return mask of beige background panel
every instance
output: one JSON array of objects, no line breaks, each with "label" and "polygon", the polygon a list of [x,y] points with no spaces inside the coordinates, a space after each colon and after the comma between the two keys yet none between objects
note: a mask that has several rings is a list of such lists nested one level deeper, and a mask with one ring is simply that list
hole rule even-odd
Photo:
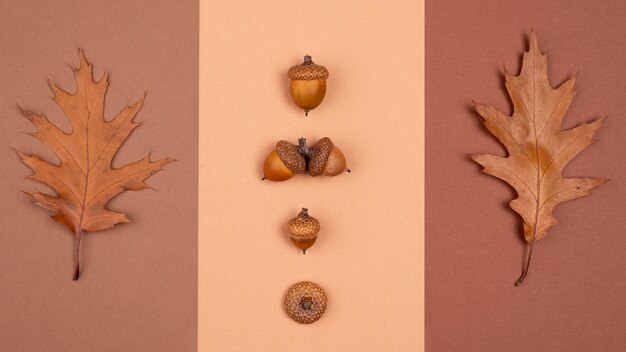
[{"label": "beige background panel", "polygon": [[[423,341],[423,5],[421,1],[379,2],[350,1],[337,2],[247,1],[229,2],[201,1],[200,58],[200,206],[199,261],[199,351],[420,351]],[[344,151],[353,172],[332,178],[313,178],[301,175],[283,183],[261,182],[263,160],[280,138],[296,142],[301,135],[313,142],[327,135]],[[305,53],[330,70],[327,95],[323,103],[306,118],[289,99],[287,68],[301,62]],[[312,280],[326,289],[329,297],[328,312],[317,322],[309,326],[295,323],[284,312],[281,301],[288,287],[299,280]],[[289,241],[283,225],[305,205],[320,220],[322,228],[317,242],[304,256]]]}]

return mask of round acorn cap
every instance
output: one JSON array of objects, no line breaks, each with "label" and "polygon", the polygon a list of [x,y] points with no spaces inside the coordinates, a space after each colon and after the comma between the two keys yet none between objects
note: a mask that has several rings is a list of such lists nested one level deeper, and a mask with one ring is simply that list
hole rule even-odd
[{"label": "round acorn cap", "polygon": [[309,324],[318,320],[325,312],[327,305],[327,296],[324,290],[318,285],[309,281],[303,281],[297,283],[290,287],[285,297],[284,305],[287,313],[291,318],[297,322],[304,324]]},{"label": "round acorn cap", "polygon": [[322,175],[329,156],[334,146],[332,142],[329,137],[324,137],[317,142],[310,150],[311,156],[309,163],[309,174],[314,177],[317,176]]},{"label": "round acorn cap", "polygon": [[302,210],[298,216],[288,221],[287,228],[290,237],[300,240],[312,239],[317,237],[317,235],[320,230],[320,225],[319,221],[315,218],[308,215],[308,209],[302,207]]},{"label": "round acorn cap", "polygon": [[287,141],[281,140],[276,145],[276,150],[281,160],[292,172],[297,173],[304,173],[306,169],[306,161],[304,157],[300,152],[298,147],[291,143]]},{"label": "round acorn cap", "polygon": [[329,77],[329,73],[327,69],[323,66],[313,63],[310,55],[306,55],[302,64],[291,67],[288,72],[288,75],[291,80],[324,80]]}]

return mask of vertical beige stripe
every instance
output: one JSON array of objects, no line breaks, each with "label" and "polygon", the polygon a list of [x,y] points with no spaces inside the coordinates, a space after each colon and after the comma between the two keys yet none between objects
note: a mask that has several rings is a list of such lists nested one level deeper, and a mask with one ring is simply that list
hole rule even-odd
[{"label": "vertical beige stripe", "polygon": [[[424,171],[424,12],[422,0],[384,2],[355,0],[295,2],[286,0],[221,2],[210,0],[200,2],[200,185],[198,344],[201,351],[423,351]],[[262,160],[280,138],[293,141],[306,136],[311,143],[326,135],[344,151],[353,172],[332,178],[313,178],[301,175],[280,184],[260,180]],[[286,69],[300,62],[306,53],[330,70],[326,100],[306,118],[289,99]],[[313,280],[326,289],[330,300],[326,314],[315,324],[301,326],[288,318],[282,309],[282,299],[287,287],[300,280]],[[305,205],[323,226],[316,244],[303,256],[288,240],[283,225]]]}]

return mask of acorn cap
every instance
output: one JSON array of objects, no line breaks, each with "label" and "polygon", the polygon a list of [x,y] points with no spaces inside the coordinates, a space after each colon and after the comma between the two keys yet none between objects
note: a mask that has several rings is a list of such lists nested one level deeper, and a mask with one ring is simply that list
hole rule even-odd
[{"label": "acorn cap", "polygon": [[318,320],[325,312],[327,305],[327,296],[324,290],[318,285],[309,281],[303,281],[297,283],[290,287],[285,297],[284,305],[287,313],[293,320],[303,324],[309,324]]},{"label": "acorn cap", "polygon": [[305,55],[303,64],[294,66],[289,69],[288,74],[289,78],[293,80],[324,80],[329,77],[329,73],[327,69],[323,66],[313,63],[310,55]]},{"label": "acorn cap", "polygon": [[290,237],[300,240],[311,239],[316,238],[318,233],[320,229],[320,223],[316,218],[309,216],[307,207],[302,209],[298,216],[288,221],[287,228]]},{"label": "acorn cap", "polygon": [[309,174],[314,177],[317,176],[322,175],[327,162],[328,158],[332,151],[334,146],[332,142],[329,137],[324,137],[317,142],[310,150],[311,156],[309,163]]},{"label": "acorn cap", "polygon": [[294,173],[304,173],[306,169],[306,161],[304,157],[300,152],[299,148],[293,144],[287,141],[281,140],[276,145],[276,150],[282,162]]}]

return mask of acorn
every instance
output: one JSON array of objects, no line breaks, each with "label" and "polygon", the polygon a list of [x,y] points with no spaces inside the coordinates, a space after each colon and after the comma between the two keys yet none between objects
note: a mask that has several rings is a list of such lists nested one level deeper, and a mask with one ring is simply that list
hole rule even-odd
[{"label": "acorn", "polygon": [[291,67],[288,72],[288,75],[291,80],[290,85],[290,90],[291,98],[297,106],[304,110],[306,116],[308,116],[308,112],[321,104],[326,92],[326,80],[329,76],[329,72],[325,67],[313,63],[311,56],[306,55],[302,64]]},{"label": "acorn", "polygon": [[287,228],[288,233],[291,240],[295,246],[302,250],[303,254],[306,254],[306,250],[314,244],[317,238],[317,235],[320,229],[320,223],[316,218],[309,216],[307,208],[302,208],[301,212],[294,218],[288,221]]},{"label": "acorn", "polygon": [[321,318],[327,307],[327,296],[324,290],[318,284],[308,281],[303,281],[297,283],[290,287],[285,297],[284,306],[287,313],[292,319],[299,323],[305,324],[309,324],[314,322]]},{"label": "acorn", "polygon": [[324,137],[317,142],[309,151],[308,171],[310,175],[314,177],[322,175],[325,176],[335,176],[346,171],[350,172],[346,167],[346,161],[345,157],[339,148],[334,145],[330,138]]},{"label": "acorn", "polygon": [[273,181],[284,181],[294,176],[294,174],[301,173],[305,173],[306,169],[306,162],[305,158],[301,153],[299,147],[287,141],[282,140],[277,143],[275,149],[266,158],[264,162],[263,169],[264,174],[263,179],[267,179]]}]

